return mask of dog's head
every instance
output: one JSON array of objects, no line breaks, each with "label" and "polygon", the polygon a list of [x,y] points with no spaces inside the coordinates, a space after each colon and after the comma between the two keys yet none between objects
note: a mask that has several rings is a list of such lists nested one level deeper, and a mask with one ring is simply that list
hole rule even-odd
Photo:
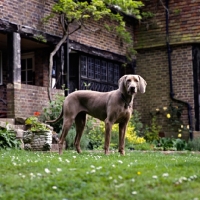
[{"label": "dog's head", "polygon": [[128,95],[132,95],[136,93],[137,93],[138,89],[141,93],[145,93],[147,83],[146,82],[141,76],[137,75],[125,75],[121,77],[118,82],[119,88],[119,90],[123,93],[127,93]]}]

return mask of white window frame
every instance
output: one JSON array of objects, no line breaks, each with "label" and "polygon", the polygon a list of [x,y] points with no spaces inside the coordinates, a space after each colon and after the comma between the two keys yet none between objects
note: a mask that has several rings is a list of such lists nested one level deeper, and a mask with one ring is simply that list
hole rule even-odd
[{"label": "white window frame", "polygon": [[0,85],[4,84],[3,83],[3,74],[2,71],[3,73],[2,66],[2,52],[0,50]]},{"label": "white window frame", "polygon": [[[35,57],[34,52],[28,52],[30,53],[26,53],[22,54],[21,59],[21,60],[26,59],[30,59],[31,57],[32,61],[32,70],[34,73],[35,69]],[[26,83],[24,84],[28,84],[27,81],[27,72],[26,74]]]}]

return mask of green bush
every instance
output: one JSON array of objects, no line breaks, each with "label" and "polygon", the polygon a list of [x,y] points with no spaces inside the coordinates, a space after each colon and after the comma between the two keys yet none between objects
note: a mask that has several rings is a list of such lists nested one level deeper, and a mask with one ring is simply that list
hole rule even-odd
[{"label": "green bush", "polygon": [[146,128],[144,132],[144,138],[146,141],[151,143],[152,142],[155,140],[158,140],[159,138],[159,133],[161,129],[161,125],[160,127],[157,123],[157,119],[156,116],[153,116],[151,122],[150,126],[146,126]]},{"label": "green bush", "polygon": [[[62,107],[65,97],[63,95],[59,94],[55,95],[55,100],[51,101],[48,106],[43,109],[43,113],[40,118],[41,118],[41,121],[46,122],[44,121],[52,120],[56,119],[60,114],[62,109]],[[62,131],[62,126],[63,120],[58,121],[60,122],[52,123],[51,126],[55,129],[53,130],[57,133],[60,133],[61,129]]]},{"label": "green bush", "polygon": [[16,140],[16,133],[14,131],[5,129],[0,129],[0,149],[5,149],[14,148],[18,148],[16,149],[20,148],[20,142],[17,138]]},{"label": "green bush", "polygon": [[159,138],[159,139],[154,141],[153,144],[155,145],[155,149],[164,150],[174,150],[181,151],[186,150],[188,149],[188,145],[186,141],[182,139],[178,138],[177,139],[173,138],[168,138],[162,137],[164,138]]},{"label": "green bush", "polygon": [[189,140],[188,143],[188,149],[192,151],[200,151],[200,137],[196,137],[198,138],[194,138],[193,140]]},{"label": "green bush", "polygon": [[134,127],[134,131],[135,131],[137,136],[141,137],[144,136],[143,131],[143,127],[144,129],[143,123],[141,121],[141,114],[136,110],[134,110],[133,113],[132,117],[131,117],[129,122],[130,126],[133,126]]},{"label": "green bush", "polygon": [[[66,145],[67,149],[74,149],[74,144],[76,133],[76,131],[75,124],[73,124],[67,135],[66,140]],[[88,135],[83,134],[81,138],[80,145],[82,150],[83,149],[88,149],[89,140],[87,136]]]}]

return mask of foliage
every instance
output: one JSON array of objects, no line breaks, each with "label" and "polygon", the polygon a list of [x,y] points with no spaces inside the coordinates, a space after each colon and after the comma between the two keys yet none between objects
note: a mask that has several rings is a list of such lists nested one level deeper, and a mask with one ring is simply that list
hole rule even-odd
[{"label": "foliage", "polygon": [[25,121],[25,125],[29,125],[30,126],[29,130],[34,132],[41,131],[48,131],[50,130],[48,126],[45,124],[39,121],[38,117],[40,114],[40,112],[34,112],[34,116],[28,117]]},{"label": "foliage", "polygon": [[199,199],[199,183],[200,179],[199,175],[200,157],[200,153],[193,153],[189,152],[168,154],[157,152],[138,152],[140,151],[127,152],[125,156],[121,156],[117,153],[113,153],[106,157],[103,152],[92,152],[85,151],[81,154],[71,151],[65,151],[62,156],[55,153],[31,152],[14,150],[8,151],[1,150],[1,159],[0,166],[1,176],[0,199],[48,199],[46,200],[55,199],[77,199],[98,200],[107,199],[124,200],[137,199],[142,200],[146,199],[150,200],[159,199],[172,200]]},{"label": "foliage", "polygon": [[16,134],[13,130],[9,130],[6,128],[4,129],[0,129],[0,149],[4,149],[15,148],[15,149],[20,148],[20,142],[17,138],[16,140]]},{"label": "foliage", "polygon": [[196,137],[198,138],[195,138],[191,140],[188,141],[188,149],[192,151],[200,151],[200,137]]},{"label": "foliage", "polygon": [[173,138],[168,138],[164,137],[162,138],[158,138],[160,139],[153,142],[155,146],[155,150],[157,148],[159,148],[159,150],[175,150],[179,151],[186,150],[188,149],[188,145],[186,141],[182,139],[178,138],[177,139]]},{"label": "foliage", "polygon": [[[61,22],[64,32],[67,32],[69,35],[76,31],[79,26],[81,28],[86,27],[86,21],[91,20],[99,21],[103,19],[103,22],[106,28],[116,33],[123,43],[126,43],[128,46],[127,53],[129,50],[129,57],[132,56],[133,50],[133,43],[132,38],[130,34],[126,29],[125,21],[124,18],[124,14],[131,16],[134,16],[137,20],[141,19],[140,8],[145,5],[140,1],[128,0],[125,1],[121,0],[100,0],[84,1],[64,0],[60,0],[52,6],[52,14],[46,18],[51,18],[53,13],[60,14],[58,15],[65,18]],[[111,19],[107,21],[113,21],[113,23],[106,24],[105,18]],[[70,26],[75,24],[77,27],[70,31]]]},{"label": "foliage", "polygon": [[[43,109],[43,113],[41,117],[42,121],[44,122],[49,120],[53,120],[57,118],[60,115],[62,108],[63,103],[65,98],[64,96],[60,94],[56,94],[55,96],[55,100],[51,101],[48,105],[48,106]],[[61,133],[60,132],[62,128],[62,120],[58,121],[60,122],[52,123],[51,126],[55,129],[53,130],[57,133]]]},{"label": "foliage", "polygon": [[[75,124],[73,124],[67,135],[66,140],[66,145],[67,149],[74,149],[74,144],[76,133],[76,131]],[[86,136],[88,135],[83,134],[81,138],[80,144],[81,148],[81,149],[85,150],[88,149],[89,141],[88,137]]]},{"label": "foliage", "polygon": [[156,110],[150,113],[155,116],[156,116],[161,119],[162,118],[167,125],[169,130],[180,133],[184,131],[189,131],[189,125],[184,125],[181,119],[182,113],[184,108],[183,105],[176,105],[172,103],[170,103],[168,107],[158,108],[154,109]]},{"label": "foliage", "polygon": [[151,143],[153,141],[158,139],[159,137],[159,133],[161,129],[161,126],[158,125],[156,116],[152,116],[151,122],[150,126],[146,126],[145,129],[144,134],[144,138],[146,141]]},{"label": "foliage", "polygon": [[104,132],[102,132],[104,124],[105,123],[101,122],[94,118],[90,116],[89,115],[87,121],[86,126],[84,132],[84,134],[86,134],[89,141],[88,148],[89,149],[91,150],[96,149],[102,149],[103,147],[104,136]]},{"label": "foliage", "polygon": [[129,122],[131,124],[129,125],[134,127],[134,131],[135,131],[137,136],[142,137],[143,135],[143,129],[144,127],[142,122],[141,121],[141,114],[136,110],[133,111],[133,116],[131,118]]}]

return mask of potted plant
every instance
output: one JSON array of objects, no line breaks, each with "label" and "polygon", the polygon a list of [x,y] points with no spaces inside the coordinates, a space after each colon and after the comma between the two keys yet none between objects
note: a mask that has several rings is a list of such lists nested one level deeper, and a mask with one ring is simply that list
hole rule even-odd
[{"label": "potted plant", "polygon": [[25,120],[25,125],[27,126],[27,130],[24,134],[24,138],[23,138],[25,146],[23,147],[28,150],[46,151],[51,149],[52,141],[52,130],[50,126],[40,122],[38,118],[40,114],[39,112],[34,112],[34,115],[29,117]]}]

